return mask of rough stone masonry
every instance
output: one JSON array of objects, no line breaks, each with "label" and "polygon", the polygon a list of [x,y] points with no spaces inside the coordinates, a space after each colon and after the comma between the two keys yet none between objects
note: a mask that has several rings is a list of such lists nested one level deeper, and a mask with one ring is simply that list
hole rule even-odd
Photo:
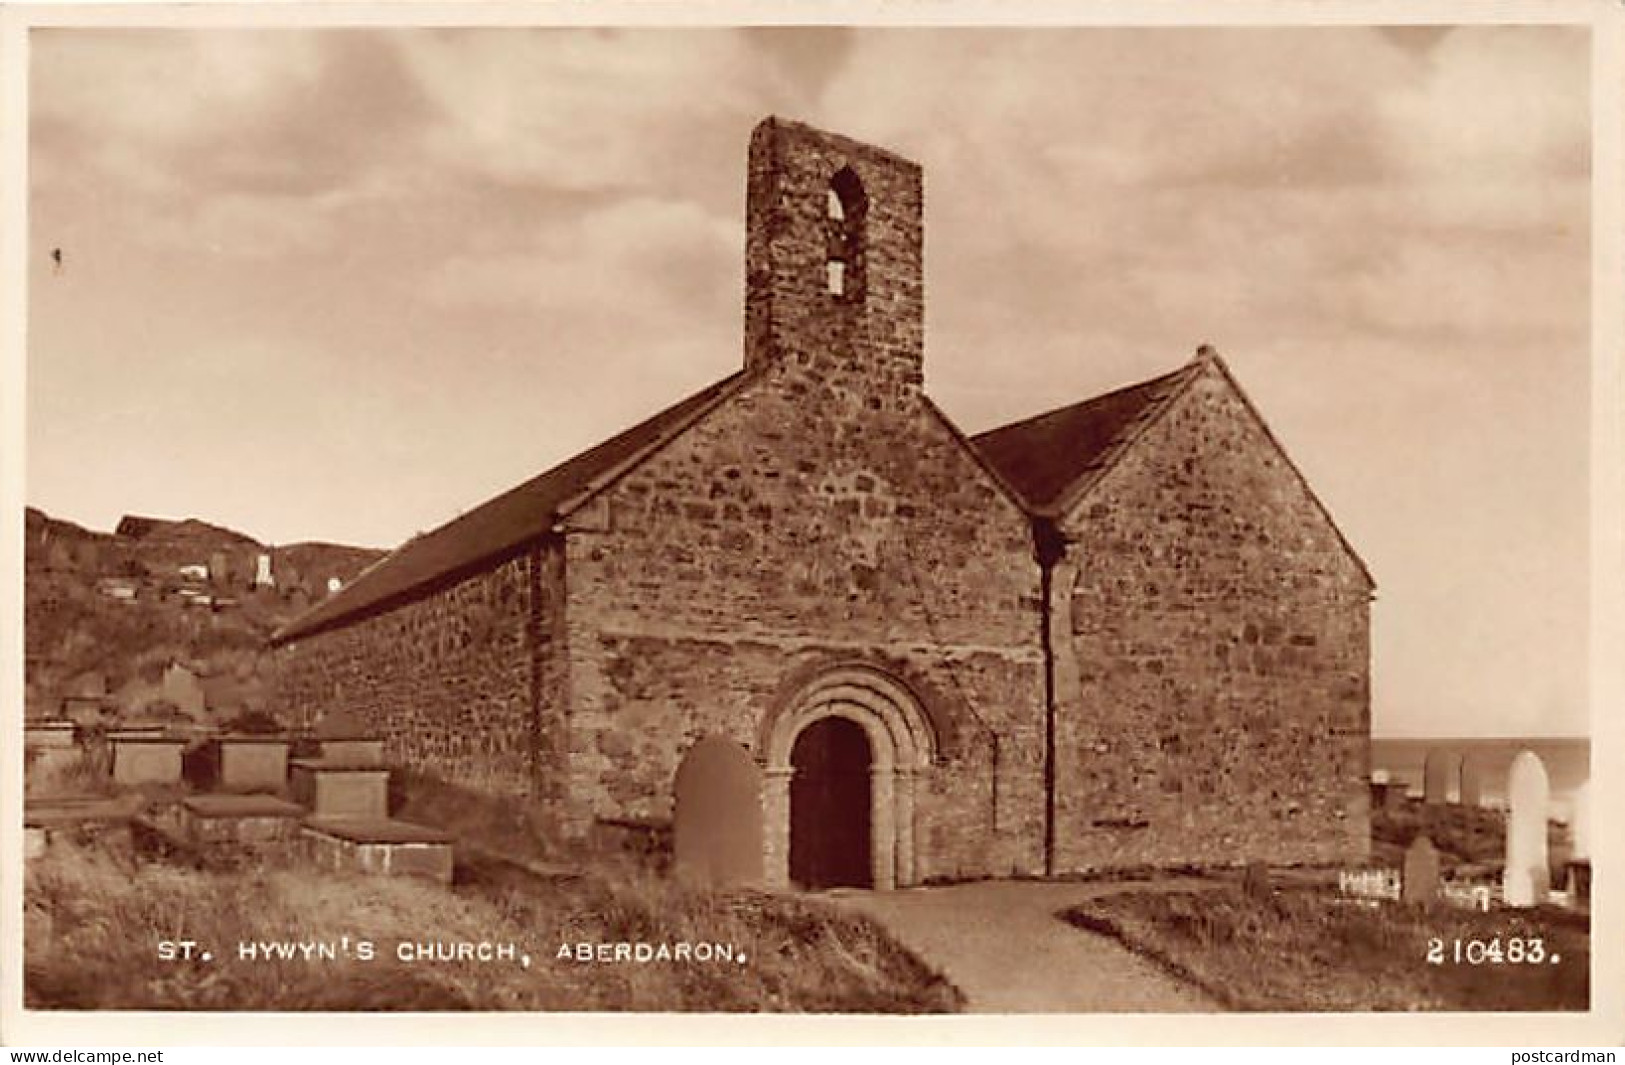
[{"label": "rough stone masonry", "polygon": [[276,635],[279,710],[305,724],[342,711],[384,734],[389,758],[527,805],[567,840],[588,840],[604,825],[670,826],[679,767],[698,742],[735,744],[757,767],[707,810],[733,810],[730,823],[688,826],[688,838],[754,832],[768,886],[903,885],[938,878],[1052,873],[1127,865],[1358,860],[1368,849],[1369,575],[1216,353],[1208,349],[1166,375],[968,439],[923,392],[923,179],[918,166],[886,151],[772,117],[755,128],[749,152],[744,369],[398,550]]}]

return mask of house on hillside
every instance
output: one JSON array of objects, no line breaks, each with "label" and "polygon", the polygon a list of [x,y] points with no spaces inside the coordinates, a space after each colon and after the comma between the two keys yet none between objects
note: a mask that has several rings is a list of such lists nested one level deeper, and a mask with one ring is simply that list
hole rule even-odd
[{"label": "house on hillside", "polygon": [[292,721],[348,712],[387,736],[391,757],[546,812],[563,837],[587,840],[611,824],[676,825],[680,861],[710,847],[747,853],[745,876],[774,886],[907,885],[933,877],[1048,873],[1143,864],[1352,861],[1368,850],[1369,574],[1218,354],[1207,348],[1157,378],[968,439],[923,391],[922,171],[896,154],[794,123],[768,118],[753,133],[749,155],[744,368],[593,448],[403,546],[275,634],[276,710]]}]

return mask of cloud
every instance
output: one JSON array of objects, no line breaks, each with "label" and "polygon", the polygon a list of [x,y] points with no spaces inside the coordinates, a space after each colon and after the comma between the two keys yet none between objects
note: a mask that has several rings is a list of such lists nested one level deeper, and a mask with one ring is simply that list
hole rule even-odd
[{"label": "cloud", "polygon": [[[1397,334],[1445,359],[1515,335],[1569,342],[1585,327],[1584,278],[1588,206],[1587,37],[1573,28],[1471,27],[1421,35],[1340,27],[1288,29],[877,32],[861,34],[820,108],[819,121],[904,150],[927,168],[930,290],[963,293],[957,302],[931,301],[934,370],[964,374],[990,393],[1028,375],[1034,409],[1065,375],[1103,366],[1098,383],[1154,350],[1179,359],[1200,341],[1269,335],[1372,344]],[[987,357],[1021,337],[1022,350],[1050,352],[1008,367]],[[961,91],[940,91],[947,71]]]},{"label": "cloud", "polygon": [[1427,54],[1421,76],[1385,87],[1373,100],[1384,131],[1390,164],[1407,174],[1446,178],[1459,187],[1480,180],[1502,181],[1529,178],[1586,178],[1589,174],[1589,35],[1584,27],[1489,27],[1452,32]]},{"label": "cloud", "polygon": [[577,315],[599,306],[617,318],[661,318],[715,295],[709,280],[731,273],[741,247],[738,221],[711,216],[692,203],[640,197],[569,217],[547,219],[531,226],[529,238],[521,248],[453,256],[434,269],[427,297],[449,307],[522,307],[539,316]]},{"label": "cloud", "polygon": [[574,191],[682,189],[689,160],[716,149],[715,133],[752,121],[766,102],[794,95],[794,82],[737,33],[712,31],[566,30],[490,31],[474,30],[416,34],[400,39],[401,55],[426,97],[434,101],[437,119],[424,135],[424,145],[440,166],[493,181]]},{"label": "cloud", "polygon": [[422,103],[396,59],[388,36],[347,31],[233,31],[78,30],[36,32],[32,60],[32,181],[36,196],[47,203],[67,190],[81,197],[117,197],[124,205],[133,232],[156,247],[203,247],[218,253],[262,257],[310,252],[336,231],[334,215],[366,197],[400,192]]}]

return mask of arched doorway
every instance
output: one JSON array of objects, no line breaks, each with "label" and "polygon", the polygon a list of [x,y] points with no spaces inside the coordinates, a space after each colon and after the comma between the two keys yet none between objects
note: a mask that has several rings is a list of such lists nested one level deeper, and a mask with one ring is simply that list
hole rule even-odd
[{"label": "arched doorway", "polygon": [[799,887],[814,889],[842,886],[869,887],[873,885],[870,812],[872,751],[864,727],[847,717],[829,716],[814,721],[799,733],[791,750],[790,821],[790,879]]},{"label": "arched doorway", "polygon": [[793,689],[764,719],[761,726],[763,873],[768,887],[859,885],[884,890],[915,883],[915,792],[917,782],[929,769],[938,746],[935,731],[917,698],[896,678],[864,664],[837,664]]}]

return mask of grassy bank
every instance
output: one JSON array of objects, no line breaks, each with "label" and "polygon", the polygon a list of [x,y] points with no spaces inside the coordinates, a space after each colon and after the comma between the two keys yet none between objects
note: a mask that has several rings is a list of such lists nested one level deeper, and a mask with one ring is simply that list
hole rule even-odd
[{"label": "grassy bank", "polygon": [[[1102,899],[1065,913],[1066,919],[1080,927],[1114,936],[1131,949],[1208,991],[1232,1009],[1263,1011],[1494,1010],[1585,1010],[1588,1002],[1589,924],[1585,917],[1554,910],[1481,912],[1452,909],[1427,911],[1391,906],[1376,911],[1350,905],[1321,890],[1283,890],[1266,897],[1232,887],[1196,893],[1133,893]],[[1488,942],[1498,938],[1504,952],[1510,939],[1541,939],[1548,960],[1538,964],[1467,964],[1453,961],[1455,940]],[[1442,940],[1444,964],[1428,963],[1432,939]]]},{"label": "grassy bank", "polygon": [[[453,891],[422,882],[284,870],[208,871],[143,859],[130,853],[60,844],[28,864],[25,889],[25,999],[32,1008],[239,1010],[538,1010],[929,1012],[958,1009],[958,993],[890,940],[872,922],[809,899],[697,892],[638,874],[548,881],[502,865],[460,870],[462,881]],[[745,961],[579,961],[556,956],[564,946],[631,943],[726,944]],[[514,960],[400,961],[398,943],[511,943],[530,965]],[[337,959],[240,959],[239,942],[334,943]],[[194,940],[213,960],[161,960],[159,943]],[[357,949],[361,941],[372,943],[374,958],[365,961]]]}]

